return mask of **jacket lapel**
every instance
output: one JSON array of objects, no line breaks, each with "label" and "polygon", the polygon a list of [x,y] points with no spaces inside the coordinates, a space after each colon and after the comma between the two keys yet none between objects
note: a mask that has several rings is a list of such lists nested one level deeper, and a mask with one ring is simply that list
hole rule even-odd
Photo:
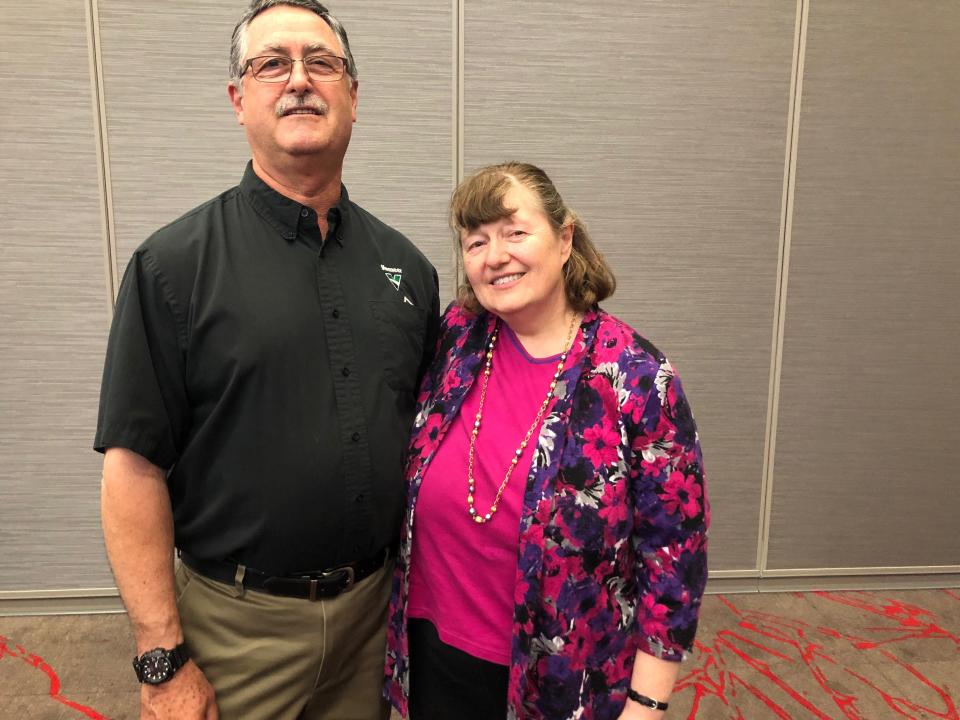
[{"label": "jacket lapel", "polygon": [[538,515],[543,503],[552,503],[556,479],[560,470],[561,460],[567,440],[567,433],[577,385],[587,368],[587,361],[594,344],[599,323],[599,313],[596,308],[586,311],[581,323],[581,331],[574,343],[566,364],[567,368],[562,374],[558,382],[553,403],[541,427],[525,492],[521,521],[521,535],[529,528],[534,516]]},{"label": "jacket lapel", "polygon": [[489,340],[496,323],[496,317],[486,313],[476,316],[464,315],[465,325],[457,327],[458,332],[451,331],[450,341],[441,345],[440,352],[446,354],[447,360],[441,372],[434,376],[435,387],[431,389],[429,397],[416,417],[414,428],[415,444],[421,445],[420,460],[412,475],[420,477],[426,469],[482,369]]}]

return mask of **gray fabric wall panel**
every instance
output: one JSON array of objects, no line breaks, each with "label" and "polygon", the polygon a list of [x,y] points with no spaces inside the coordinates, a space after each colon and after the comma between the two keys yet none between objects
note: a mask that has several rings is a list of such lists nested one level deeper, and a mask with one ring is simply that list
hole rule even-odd
[{"label": "gray fabric wall panel", "polygon": [[144,3],[137,0],[99,0],[99,20],[111,179],[118,263],[121,275],[133,250],[158,228],[240,181],[249,154],[243,130],[237,123],[226,93],[230,33],[245,4],[234,0],[171,0],[161,3]]},{"label": "gray fabric wall panel", "polygon": [[0,119],[0,229],[0,460],[0,591],[98,587],[112,585],[101,542],[98,510],[100,461],[90,448],[96,419],[97,396],[108,317],[93,112],[83,4],[44,0],[28,4],[4,3],[0,25],[0,94],[5,100]]},{"label": "gray fabric wall panel", "polygon": [[353,199],[409,237],[435,265],[441,278],[441,300],[445,302],[453,295],[450,237],[446,217],[447,202],[455,182],[453,167],[454,38],[451,0],[337,1],[328,4],[346,26],[360,75],[358,117],[345,164],[344,181]]},{"label": "gray fabric wall panel", "polygon": [[960,220],[960,104],[955,76],[960,63],[960,6],[954,3],[815,2],[811,5],[800,127],[795,208],[788,291],[769,559],[770,568],[874,567],[960,564],[960,495],[956,487],[956,468],[960,462],[955,419],[960,400],[960,262],[955,243]]},{"label": "gray fabric wall panel", "polygon": [[793,3],[639,3],[625,0],[558,12],[556,2],[524,2],[493,2],[465,7],[465,170],[491,162],[521,158],[541,165],[554,177],[569,203],[579,211],[616,271],[620,289],[604,307],[631,323],[670,356],[681,374],[700,426],[714,514],[711,542],[711,569],[755,569],[779,238],[780,212],[795,16]]},{"label": "gray fabric wall panel", "polygon": [[[148,6],[133,0],[99,0],[112,182],[121,273],[132,251],[155,229],[238,182],[249,154],[243,128],[237,124],[226,93],[229,40],[234,25],[246,5],[236,0],[212,0],[202,3],[180,0]],[[360,76],[358,119],[343,175],[352,198],[412,238],[441,269],[450,264],[443,210],[452,185],[452,5],[444,0],[425,2],[345,2],[328,4],[347,29]]]}]

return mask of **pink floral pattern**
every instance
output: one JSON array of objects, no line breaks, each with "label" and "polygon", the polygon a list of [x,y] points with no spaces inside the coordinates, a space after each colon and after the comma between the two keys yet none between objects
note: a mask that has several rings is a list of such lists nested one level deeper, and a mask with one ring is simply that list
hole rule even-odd
[{"label": "pink floral pattern", "polygon": [[597,467],[616,463],[619,455],[620,436],[614,429],[598,425],[585,429],[583,450],[587,458]]},{"label": "pink floral pattern", "polygon": [[700,498],[702,494],[702,486],[694,475],[685,475],[680,471],[673,471],[664,485],[664,492],[659,495],[667,511],[673,514],[681,513],[684,518],[691,518],[697,516],[700,512]]},{"label": "pink floral pattern", "polygon": [[[664,356],[629,326],[597,308],[587,313],[542,428],[526,484],[520,525],[507,718],[613,720],[622,712],[636,651],[678,662],[692,646],[707,573],[706,556],[709,513],[698,433],[678,377]],[[435,361],[422,384],[406,468],[408,499],[390,607],[385,692],[396,708],[406,716],[408,683],[406,599],[411,545],[420,479],[480,370],[485,347],[496,319],[488,314],[473,316],[454,304],[446,312]]]}]

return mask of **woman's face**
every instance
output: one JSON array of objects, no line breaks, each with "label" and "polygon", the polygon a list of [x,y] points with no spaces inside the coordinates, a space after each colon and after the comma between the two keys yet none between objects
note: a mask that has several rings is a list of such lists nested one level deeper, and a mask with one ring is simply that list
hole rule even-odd
[{"label": "woman's face", "polygon": [[487,310],[499,316],[512,326],[521,321],[528,326],[540,320],[547,321],[566,311],[567,303],[563,281],[562,269],[571,252],[572,226],[567,224],[559,233],[554,231],[536,196],[525,187],[516,185],[504,197],[504,206],[517,209],[513,215],[482,225],[473,230],[461,232],[461,250],[466,276],[480,304]]}]

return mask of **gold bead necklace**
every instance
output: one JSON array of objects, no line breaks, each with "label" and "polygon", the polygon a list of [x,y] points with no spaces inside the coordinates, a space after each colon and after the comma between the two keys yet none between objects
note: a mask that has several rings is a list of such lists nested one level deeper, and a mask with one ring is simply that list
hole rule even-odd
[{"label": "gold bead necklace", "polygon": [[513,456],[491,506],[487,513],[481,515],[474,507],[475,484],[474,471],[475,446],[480,429],[482,417],[491,370],[493,354],[500,328],[498,321],[490,340],[486,357],[479,405],[470,439],[468,459],[468,477],[467,510],[472,519],[479,524],[484,524],[490,521],[497,511],[503,493],[510,480],[513,471],[529,442],[531,435],[538,426],[553,396],[572,343],[577,317],[575,312],[570,324],[564,350],[561,355],[545,399],[541,404],[534,420]]}]

